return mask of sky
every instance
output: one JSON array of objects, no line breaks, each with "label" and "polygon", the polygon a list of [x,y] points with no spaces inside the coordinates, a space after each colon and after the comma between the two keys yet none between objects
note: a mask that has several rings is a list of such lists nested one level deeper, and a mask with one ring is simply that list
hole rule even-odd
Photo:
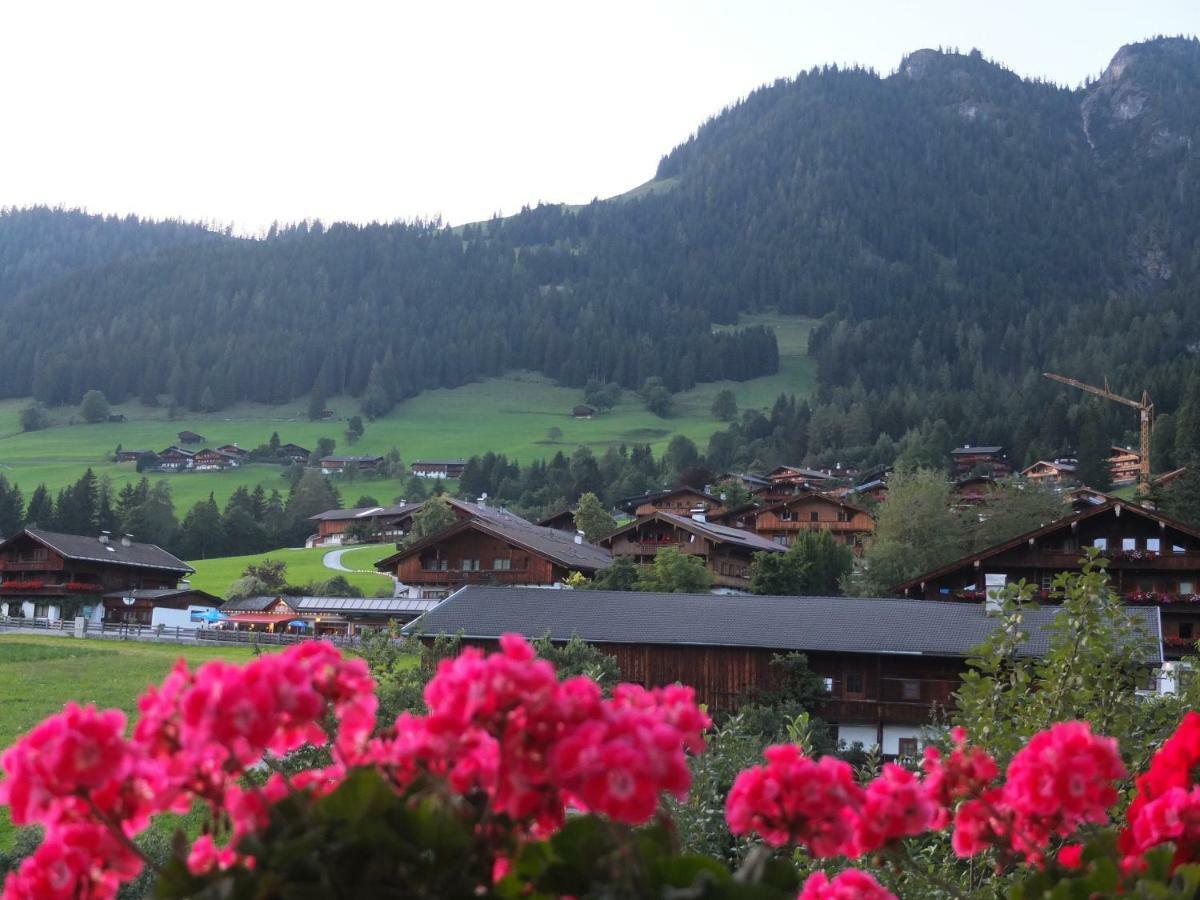
[{"label": "sky", "polygon": [[0,117],[0,206],[61,205],[103,212],[203,221],[255,235],[277,220],[370,221],[439,217],[456,225],[540,202],[579,203],[620,193],[652,178],[658,159],[706,120],[759,85],[825,63],[865,65],[887,75],[907,52],[925,47],[976,48],[1018,73],[1072,86],[1100,73],[1119,46],[1158,34],[1200,33],[1199,0],[1003,0],[845,0],[638,2],[397,2],[236,0],[0,3]]}]

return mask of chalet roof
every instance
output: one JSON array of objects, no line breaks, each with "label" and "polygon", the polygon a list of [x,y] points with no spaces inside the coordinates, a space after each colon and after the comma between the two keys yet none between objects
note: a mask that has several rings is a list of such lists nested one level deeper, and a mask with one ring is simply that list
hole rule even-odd
[{"label": "chalet roof", "polygon": [[689,532],[709,539],[715,542],[733,545],[755,551],[766,551],[785,552],[786,548],[753,532],[709,522],[702,522],[695,519],[658,510],[623,526],[601,540],[607,547],[615,537],[648,521],[655,520],[667,522]]},{"label": "chalet roof", "polygon": [[633,496],[617,501],[615,506],[622,509],[635,508],[643,503],[654,502],[682,493],[690,493],[698,495],[718,505],[722,503],[720,498],[709,493],[702,488],[698,488],[686,485],[678,485],[674,487]]},{"label": "chalet roof", "polygon": [[807,478],[828,480],[834,477],[822,471],[801,467],[788,465],[780,465],[773,469],[767,475],[768,480],[777,473],[781,473],[781,477],[791,472],[798,476]]},{"label": "chalet roof", "polygon": [[467,518],[374,564],[378,570],[393,568],[400,560],[420,553],[429,547],[468,530],[477,530],[513,544],[565,567],[589,573],[608,566],[612,561],[611,554],[604,548],[588,542],[576,543],[574,535],[560,530],[532,524],[509,513],[510,518]]},{"label": "chalet roof", "polygon": [[300,445],[288,442],[290,443],[281,444],[278,450],[284,451],[289,450],[302,452],[308,455],[311,451]]},{"label": "chalet roof", "polygon": [[759,513],[783,508],[795,503],[815,499],[829,503],[858,513],[869,514],[868,510],[842,498],[825,492],[815,491],[810,491],[801,494],[797,494],[782,500],[776,501],[759,509]]},{"label": "chalet roof", "polygon": [[331,455],[320,458],[322,463],[331,462],[354,463],[382,461],[384,457],[373,455]]},{"label": "chalet roof", "polygon": [[419,509],[423,505],[418,503],[402,504],[397,505],[330,510],[308,517],[312,521],[332,521],[381,518],[396,516],[402,516]]},{"label": "chalet roof", "polygon": [[162,456],[174,453],[174,454],[181,455],[191,458],[195,456],[196,452],[192,451],[172,445],[162,451],[157,455]]},{"label": "chalet roof", "polygon": [[411,465],[465,465],[466,460],[461,458],[455,459],[421,459],[413,460]]},{"label": "chalet roof", "polygon": [[472,517],[500,523],[515,523],[519,525],[532,525],[534,524],[503,507],[470,502],[451,498],[442,498],[453,507]]},{"label": "chalet roof", "polygon": [[880,479],[875,479],[871,481],[859,484],[849,489],[849,493],[853,494],[862,493],[874,490],[878,488],[888,488],[887,482]]},{"label": "chalet roof", "polygon": [[748,484],[753,484],[761,486],[765,486],[770,484],[769,480],[762,476],[745,473],[737,473],[727,472],[719,476],[715,482],[730,480],[738,480]]},{"label": "chalet roof", "polygon": [[1125,456],[1127,455],[1140,458],[1140,451],[1137,449],[1124,447],[1117,445],[1111,445],[1111,449],[1114,453],[1115,456]]},{"label": "chalet roof", "polygon": [[997,454],[1002,453],[1004,449],[1002,446],[977,446],[966,445],[958,447],[951,451],[951,455]]},{"label": "chalet roof", "polygon": [[[881,653],[964,658],[996,629],[999,621],[985,612],[983,605],[934,601],[837,597],[739,596],[637,592],[556,590],[508,587],[468,586],[452,594],[413,626],[427,634],[462,632],[467,639],[493,639],[511,631],[533,639],[548,633],[553,640],[565,641],[576,635],[588,642],[607,643],[754,648],[816,652]],[[1025,656],[1042,656],[1050,646],[1046,629],[1059,611],[1056,607],[1033,607],[1024,613],[1024,627],[1029,636],[1018,653]],[[1148,635],[1148,662],[1161,663],[1161,627],[1158,607],[1130,607],[1128,611],[1142,623]]]},{"label": "chalet roof", "polygon": [[402,597],[373,598],[294,596],[273,595],[244,598],[228,601],[221,607],[221,612],[264,612],[281,599],[296,613],[318,614],[323,613],[373,613],[418,614],[431,610],[441,600],[417,599]]},{"label": "chalet roof", "polygon": [[191,587],[170,589],[139,589],[112,591],[104,594],[103,599],[119,599],[125,597],[155,601],[167,600],[182,596],[193,595],[212,602],[208,605],[219,606],[222,602],[221,598],[207,592]]},{"label": "chalet roof", "polygon": [[12,541],[26,535],[68,560],[96,562],[111,565],[155,569],[173,572],[183,575],[195,572],[192,568],[173,555],[153,544],[134,542],[125,547],[118,539],[103,543],[96,537],[92,537],[52,532],[34,528],[27,528],[0,544],[0,549]]},{"label": "chalet roof", "polygon": [[1119,508],[1122,514],[1138,516],[1169,527],[1200,540],[1200,531],[1190,526],[1130,501],[1093,492],[1106,499],[1042,526],[923,574],[893,587],[892,591],[898,594],[961,569],[1005,552],[1031,540],[1068,528],[1074,524]]},{"label": "chalet roof", "polygon": [[1076,464],[1056,461],[1039,460],[1022,470],[1020,474],[1025,475],[1043,466],[1055,469],[1064,472],[1075,472],[1077,468]]},{"label": "chalet roof", "polygon": [[204,437],[193,431],[185,430],[178,433],[177,436],[179,440],[190,440],[203,441]]},{"label": "chalet roof", "polygon": [[573,522],[574,518],[574,511],[569,508],[565,508],[551,515],[539,519],[535,524],[545,527],[553,527],[549,524],[561,519],[568,518]]}]

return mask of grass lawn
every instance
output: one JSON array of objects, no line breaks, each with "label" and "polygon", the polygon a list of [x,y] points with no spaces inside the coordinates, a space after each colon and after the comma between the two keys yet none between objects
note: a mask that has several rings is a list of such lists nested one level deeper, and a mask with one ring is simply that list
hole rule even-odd
[{"label": "grass lawn", "polygon": [[[54,491],[75,481],[88,465],[119,487],[138,478],[133,462],[119,465],[108,461],[115,448],[160,450],[176,442],[178,432],[187,429],[203,434],[209,447],[231,442],[254,448],[278,431],[281,440],[313,448],[320,437],[335,438],[340,452],[384,454],[394,446],[406,462],[423,457],[466,457],[491,450],[525,462],[587,444],[600,453],[610,444],[648,443],[661,451],[674,434],[685,434],[703,447],[711,433],[724,427],[709,412],[715,394],[726,387],[734,391],[739,407],[768,409],[780,392],[807,395],[813,387],[816,369],[806,351],[812,321],[793,316],[757,315],[742,317],[741,325],[768,325],[775,328],[780,348],[780,372],[745,382],[711,382],[675,396],[675,414],[663,420],[646,411],[636,396],[627,391],[615,409],[589,420],[574,420],[570,411],[583,395],[535,373],[517,372],[457,388],[429,391],[403,402],[386,417],[367,424],[364,437],[351,449],[344,442],[345,420],[359,411],[356,398],[334,398],[327,404],[336,416],[331,420],[308,422],[305,400],[275,407],[244,403],[213,414],[186,414],[172,422],[163,410],[133,402],[113,408],[128,418],[124,423],[69,424],[76,408],[51,409],[52,428],[33,433],[21,433],[18,415],[28,400],[0,400],[0,474],[20,484],[27,498],[39,482]],[[252,465],[224,472],[155,474],[171,483],[178,517],[212,492],[221,505],[239,485],[286,489],[277,466]],[[401,480],[356,479],[338,484],[347,503],[366,493],[385,503],[404,493]],[[552,427],[562,433],[550,438]]]},{"label": "grass lawn", "polygon": [[189,561],[189,565],[196,569],[196,574],[189,577],[189,583],[194,587],[224,597],[231,582],[240,577],[247,566],[265,559],[281,560],[287,563],[287,576],[289,583],[296,584],[327,580],[335,575],[342,575],[352,584],[362,589],[366,596],[372,596],[381,587],[391,588],[393,583],[390,577],[374,571],[373,563],[395,552],[394,544],[387,543],[370,545],[346,550],[342,557],[342,566],[363,571],[348,573],[326,568],[322,562],[324,556],[330,552],[330,548],[282,549],[262,554]]}]

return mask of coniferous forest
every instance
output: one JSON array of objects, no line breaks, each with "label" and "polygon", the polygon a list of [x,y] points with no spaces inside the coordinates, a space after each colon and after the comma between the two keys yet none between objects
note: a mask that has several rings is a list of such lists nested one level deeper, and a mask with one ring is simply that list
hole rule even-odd
[{"label": "coniferous forest", "polygon": [[884,77],[863,69],[821,68],[763,87],[706,123],[661,160],[652,183],[625,196],[576,208],[540,205],[509,218],[452,228],[437,222],[281,226],[255,240],[184,224],[101,218],[60,210],[11,210],[0,216],[0,396],[33,396],[47,404],[74,403],[95,387],[116,403],[131,397],[213,410],[240,400],[283,402],[311,392],[358,395],[372,416],[427,388],[453,386],[515,368],[536,369],[574,387],[595,379],[635,388],[656,375],[673,391],[718,378],[747,379],[777,370],[774,335],[760,328],[728,329],[742,312],[771,310],[817,318],[809,349],[818,362],[818,390],[791,419],[801,422],[790,455],[835,453],[937,427],[959,441],[1007,444],[1019,459],[1074,447],[1084,416],[1098,417],[1113,440],[1133,427],[1120,408],[1093,406],[1039,376],[1057,370],[1134,396],[1149,389],[1161,415],[1177,412],[1200,356],[1200,42],[1171,37],[1122,48],[1100,78],[1073,89],[1019,77],[977,54],[919,50]]}]

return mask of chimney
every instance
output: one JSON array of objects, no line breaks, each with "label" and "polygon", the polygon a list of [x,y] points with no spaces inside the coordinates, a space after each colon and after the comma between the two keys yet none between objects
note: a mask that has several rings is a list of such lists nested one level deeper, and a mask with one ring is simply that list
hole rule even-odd
[{"label": "chimney", "polygon": [[110,541],[110,531],[102,531],[99,536],[98,539],[101,544],[108,544]]},{"label": "chimney", "polygon": [[986,574],[985,579],[986,597],[984,606],[986,615],[994,615],[999,613],[1001,608],[1001,601],[1000,597],[1006,586],[1007,575],[1003,574]]},{"label": "chimney", "polygon": [[584,533],[578,530],[574,536],[574,543],[580,545],[584,543]]},{"label": "chimney", "polygon": [[703,505],[696,505],[691,511],[691,517],[694,521],[701,522],[706,522],[706,507]]},{"label": "chimney", "polygon": [[124,534],[121,539],[121,545],[124,547],[130,547],[132,544],[132,536],[129,534]]}]

